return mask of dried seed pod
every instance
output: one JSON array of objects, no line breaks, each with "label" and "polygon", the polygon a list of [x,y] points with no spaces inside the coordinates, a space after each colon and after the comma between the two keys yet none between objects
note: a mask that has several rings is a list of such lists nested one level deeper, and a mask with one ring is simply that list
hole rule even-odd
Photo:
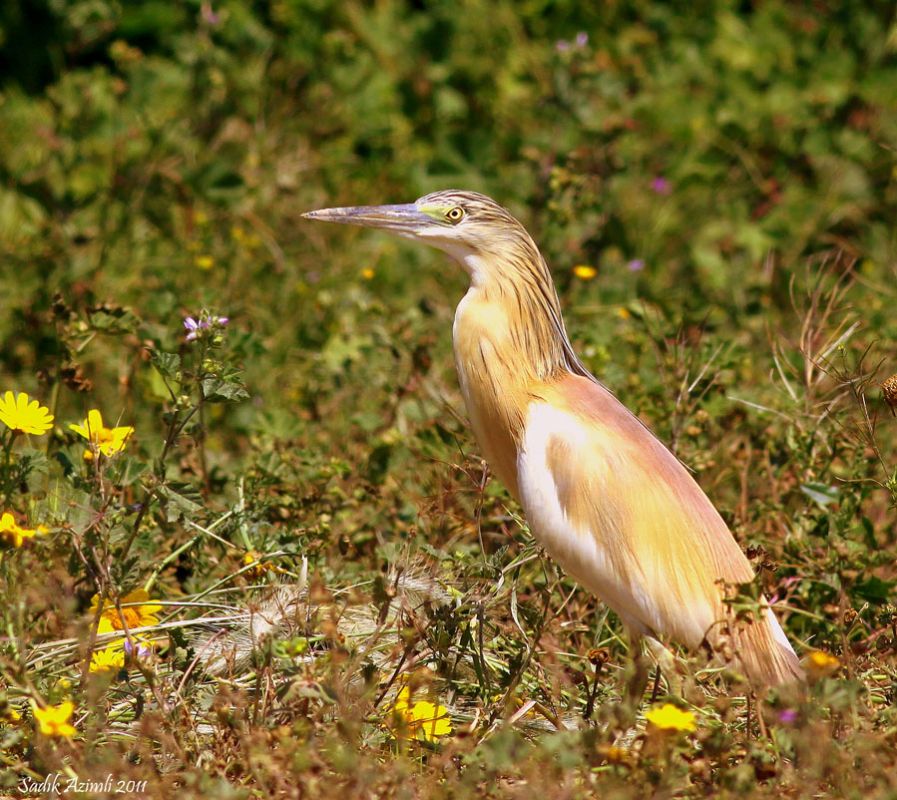
[{"label": "dried seed pod", "polygon": [[881,384],[882,397],[891,409],[893,415],[897,416],[897,374],[893,374]]}]

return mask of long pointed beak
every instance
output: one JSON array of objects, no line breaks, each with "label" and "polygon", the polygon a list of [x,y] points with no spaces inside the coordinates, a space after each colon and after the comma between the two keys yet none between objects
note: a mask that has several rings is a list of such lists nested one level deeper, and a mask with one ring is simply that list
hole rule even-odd
[{"label": "long pointed beak", "polygon": [[301,215],[306,218],[387,230],[405,236],[413,236],[425,225],[432,224],[433,220],[418,210],[415,204],[347,207],[313,210]]}]

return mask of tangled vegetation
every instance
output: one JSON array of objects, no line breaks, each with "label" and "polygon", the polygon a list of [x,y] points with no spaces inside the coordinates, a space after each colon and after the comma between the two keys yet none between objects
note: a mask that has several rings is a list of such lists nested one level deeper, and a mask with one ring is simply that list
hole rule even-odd
[{"label": "tangled vegetation", "polygon": [[[882,384],[897,367],[897,20],[890,2],[650,2],[326,0],[13,0],[0,9],[0,744],[0,794],[22,797],[53,778],[73,796],[228,797],[894,797],[897,792],[897,426],[895,382]],[[466,277],[440,255],[376,234],[308,224],[300,213],[321,206],[407,201],[446,187],[482,190],[510,208],[531,230],[553,268],[573,341],[586,364],[658,433],[694,472],[758,570],[754,591],[770,596],[808,668],[809,688],[761,696],[689,653],[632,710],[622,698],[630,658],[618,620],[542,555],[509,495],[488,473],[467,427],[451,359],[450,321]]]}]

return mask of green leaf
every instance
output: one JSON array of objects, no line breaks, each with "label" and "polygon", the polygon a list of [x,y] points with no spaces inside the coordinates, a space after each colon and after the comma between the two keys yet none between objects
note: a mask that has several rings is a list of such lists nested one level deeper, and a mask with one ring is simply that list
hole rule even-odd
[{"label": "green leaf", "polygon": [[151,362],[158,372],[165,378],[176,381],[180,378],[179,374],[181,366],[181,356],[175,353],[170,353],[154,350],[151,353]]},{"label": "green leaf", "polygon": [[157,494],[162,504],[166,514],[166,521],[172,522],[189,515],[194,515],[201,510],[201,496],[197,490],[188,484],[167,484],[158,488]]},{"label": "green leaf", "polygon": [[207,402],[237,402],[248,399],[250,396],[239,379],[211,377],[203,380],[202,383],[203,394]]},{"label": "green leaf", "polygon": [[90,326],[96,331],[110,334],[127,333],[135,332],[139,324],[139,319],[130,309],[120,306],[104,305],[89,309],[87,313]]},{"label": "green leaf", "polygon": [[888,601],[897,581],[886,581],[873,576],[858,583],[854,586],[854,593],[863,599],[876,604],[881,604]]},{"label": "green leaf", "polygon": [[62,469],[65,477],[68,477],[75,473],[75,469],[74,465],[68,456],[68,455],[61,451],[55,451],[53,454],[53,458],[58,462]]},{"label": "green leaf", "polygon": [[374,447],[369,456],[366,468],[366,475],[368,480],[373,484],[378,485],[382,483],[388,470],[390,460],[393,450],[392,444],[381,443]]},{"label": "green leaf", "polygon": [[840,498],[840,494],[838,488],[833,486],[829,486],[825,484],[813,482],[801,485],[801,491],[818,505],[823,508],[834,502],[838,502]]},{"label": "green leaf", "polygon": [[139,478],[148,468],[147,464],[135,458],[128,456],[119,456],[112,463],[110,471],[113,483],[118,486],[126,486],[131,485],[136,482]]}]

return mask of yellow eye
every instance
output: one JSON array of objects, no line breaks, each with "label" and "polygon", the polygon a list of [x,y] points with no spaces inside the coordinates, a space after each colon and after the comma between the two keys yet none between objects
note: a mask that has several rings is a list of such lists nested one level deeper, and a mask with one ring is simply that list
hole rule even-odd
[{"label": "yellow eye", "polygon": [[457,223],[463,218],[464,214],[464,210],[460,207],[456,206],[447,211],[445,215],[447,220],[453,223]]}]

